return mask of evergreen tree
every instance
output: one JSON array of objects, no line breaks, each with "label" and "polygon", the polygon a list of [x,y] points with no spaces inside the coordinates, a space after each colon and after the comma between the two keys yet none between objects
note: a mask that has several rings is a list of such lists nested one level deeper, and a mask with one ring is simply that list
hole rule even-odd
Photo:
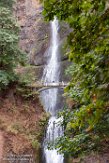
[{"label": "evergreen tree", "polygon": [[3,87],[8,85],[11,82],[15,80],[16,80],[16,76],[14,70],[17,65],[18,64],[21,59],[22,61],[23,54],[19,49],[18,45],[19,37],[18,39],[19,32],[19,28],[16,21],[13,16],[12,10],[12,6],[13,2],[12,0],[8,0],[4,2],[5,1],[0,0],[0,88],[4,88]]},{"label": "evergreen tree", "polygon": [[0,6],[8,8],[10,8],[10,10],[12,10],[13,4],[16,0],[7,0],[3,1],[5,0],[0,0]]}]

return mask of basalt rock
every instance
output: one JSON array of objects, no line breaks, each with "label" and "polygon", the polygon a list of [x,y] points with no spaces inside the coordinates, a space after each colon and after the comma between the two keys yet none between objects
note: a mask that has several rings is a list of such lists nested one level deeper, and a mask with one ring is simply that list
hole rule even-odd
[{"label": "basalt rock", "polygon": [[[50,23],[45,22],[42,13],[42,6],[38,0],[17,0],[16,4],[14,7],[14,13],[16,18],[17,18],[19,26],[20,26],[20,35],[19,45],[22,50],[27,53],[29,59],[29,63],[34,66],[39,66],[35,69],[39,70],[39,71],[35,73],[38,73],[38,80],[40,80],[41,77],[43,72],[41,67],[40,66],[44,67],[44,66],[46,63],[47,59],[46,52],[48,48],[49,47],[51,34]],[[67,41],[67,36],[71,30],[69,29],[68,25],[64,22],[60,22],[59,30],[58,31],[60,35],[60,52],[62,64],[61,62],[62,71],[61,76],[62,76],[62,80],[67,79],[65,75],[64,77],[64,70],[68,64],[67,59],[68,61],[68,56],[65,54],[69,51],[68,46],[66,49]],[[39,75],[39,72],[40,73],[42,74]],[[40,70],[41,68],[41,72]]]},{"label": "basalt rock", "polygon": [[50,39],[49,32],[49,23],[47,23],[45,22],[41,13],[42,11],[42,7],[39,2],[38,0],[17,0],[16,4],[14,8],[14,12],[20,26],[20,38],[19,45],[22,50],[28,54],[30,64],[37,65],[41,65],[45,64],[44,54],[49,44],[49,37]]}]

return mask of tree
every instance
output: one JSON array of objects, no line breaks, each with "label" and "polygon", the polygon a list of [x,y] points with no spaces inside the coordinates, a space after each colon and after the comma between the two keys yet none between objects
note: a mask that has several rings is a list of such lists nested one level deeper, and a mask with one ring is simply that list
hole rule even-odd
[{"label": "tree", "polygon": [[3,1],[5,0],[0,0],[0,6],[8,8],[10,8],[10,11],[12,9],[13,5],[13,3],[17,0],[7,0]]},{"label": "tree", "polygon": [[72,29],[72,31],[68,37],[68,44],[70,47],[69,59],[72,61],[72,65],[68,68],[67,73],[71,75],[71,80],[69,86],[65,90],[66,95],[70,97],[74,100],[76,104],[74,108],[73,114],[70,115],[66,121],[68,121],[66,128],[65,135],[60,139],[56,145],[64,154],[70,154],[74,156],[77,156],[83,152],[95,149],[96,145],[104,145],[103,142],[109,135],[109,99],[108,90],[109,92],[109,15],[108,0],[54,0],[44,0],[44,9],[43,13],[46,20],[52,20],[54,16],[57,16],[59,20],[63,20],[67,22]]},{"label": "tree", "polygon": [[19,28],[16,21],[13,17],[13,15],[9,7],[3,7],[9,4],[8,3],[8,2],[12,5],[12,0],[6,2],[0,1],[1,4],[0,9],[0,88],[4,88],[3,87],[8,85],[11,82],[15,80],[16,80],[16,76],[14,70],[17,65],[23,57],[23,53],[20,50],[18,46],[19,36],[18,38],[19,32]]}]

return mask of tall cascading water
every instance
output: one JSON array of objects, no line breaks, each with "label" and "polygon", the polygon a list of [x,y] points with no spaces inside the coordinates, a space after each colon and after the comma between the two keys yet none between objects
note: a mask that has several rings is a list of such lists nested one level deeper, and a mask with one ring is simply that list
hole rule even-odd
[{"label": "tall cascading water", "polygon": [[[45,108],[47,112],[50,112],[51,116],[49,120],[47,129],[44,141],[44,152],[45,162],[48,163],[63,163],[64,161],[63,155],[59,154],[56,149],[51,150],[47,149],[47,144],[50,142],[54,142],[58,137],[62,136],[63,132],[63,130],[60,124],[59,124],[61,120],[57,116],[58,111],[59,113],[58,102],[59,88],[51,88],[47,90],[46,90],[41,93],[43,103]],[[60,75],[60,71],[59,52],[59,36],[58,32],[59,26],[58,21],[55,17],[54,19],[55,20],[51,22],[51,44],[49,49],[47,53],[48,57],[48,61],[43,73],[42,81],[45,83],[50,83],[54,82],[58,83],[59,81]]]}]

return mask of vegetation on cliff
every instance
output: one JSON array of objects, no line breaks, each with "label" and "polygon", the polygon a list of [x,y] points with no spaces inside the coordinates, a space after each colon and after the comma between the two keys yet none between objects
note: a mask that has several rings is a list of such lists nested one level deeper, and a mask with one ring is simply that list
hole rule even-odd
[{"label": "vegetation on cliff", "polygon": [[109,87],[109,9],[108,0],[59,0],[61,1],[53,0],[45,0],[43,13],[46,20],[52,20],[56,15],[59,20],[63,20],[68,23],[72,30],[72,31],[68,37],[68,45],[70,48],[69,58],[71,62],[72,60],[72,65],[67,69],[67,73],[71,76],[72,80],[70,82],[69,86],[65,89],[65,93],[68,97],[72,98],[74,105],[72,110],[65,109],[61,114],[64,118],[63,124],[65,128],[65,132],[64,136],[59,139],[56,143],[56,147],[63,153],[67,155],[78,156],[83,153],[88,152],[92,150],[99,150],[104,149],[108,147],[107,143],[109,139],[109,93],[108,95]]},{"label": "vegetation on cliff", "polygon": [[14,71],[15,67],[20,63],[18,62],[23,62],[24,58],[24,54],[21,51],[18,46],[19,36],[19,28],[15,19],[12,12],[13,11],[12,7],[13,3],[13,0],[5,0],[7,1],[0,0],[0,89],[4,88],[11,82],[15,81],[17,78],[17,77]]},{"label": "vegetation on cliff", "polygon": [[[0,137],[2,132],[3,142],[2,140],[3,146],[0,143],[0,154],[2,155],[2,159],[0,156],[0,161],[4,158],[11,157],[12,154],[19,157],[21,154],[24,158],[27,154],[29,159],[30,156],[34,161],[34,162],[39,163],[40,157],[40,155],[41,143],[44,132],[43,133],[46,124],[47,124],[48,115],[45,113],[43,108],[41,104],[40,103],[39,98],[34,94],[35,95],[31,94],[34,93],[29,89],[24,90],[20,88],[17,87],[19,86],[11,86],[11,89],[6,89],[0,96]],[[1,150],[3,151],[1,154]]]},{"label": "vegetation on cliff", "polygon": [[[4,138],[0,146],[0,162],[3,158],[7,158],[10,154],[10,157],[12,154],[19,157],[21,155],[25,157],[25,155],[31,156],[34,161],[36,158],[36,162],[39,162],[39,151],[41,147],[41,143],[40,143],[44,133],[44,128],[47,122],[48,116],[44,111],[43,107],[40,103],[38,96],[37,91],[33,92],[31,88],[24,87],[26,83],[30,83],[36,80],[36,73],[28,66],[26,71],[22,70],[24,67],[19,65],[23,65],[26,60],[25,54],[21,51],[18,45],[19,39],[19,27],[16,20],[13,15],[13,7],[15,0],[0,0],[0,137]],[[25,68],[26,69],[26,65]]]}]

